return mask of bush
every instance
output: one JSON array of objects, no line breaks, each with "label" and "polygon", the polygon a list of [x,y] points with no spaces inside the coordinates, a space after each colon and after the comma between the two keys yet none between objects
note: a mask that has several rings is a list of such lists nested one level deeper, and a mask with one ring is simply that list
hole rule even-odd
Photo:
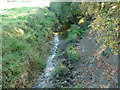
[{"label": "bush", "polygon": [[77,61],[80,60],[80,55],[75,49],[72,45],[68,45],[70,46],[67,46],[66,50],[68,59],[73,61]]},{"label": "bush", "polygon": [[104,51],[102,51],[101,54],[103,56],[107,56],[109,54]]},{"label": "bush", "polygon": [[67,39],[68,41],[72,41],[76,39],[77,39],[80,34],[79,29],[77,25],[71,25],[71,28],[69,30]]},{"label": "bush", "polygon": [[59,74],[61,76],[65,76],[68,72],[69,70],[66,66],[62,65],[58,65],[54,72],[55,74]]}]

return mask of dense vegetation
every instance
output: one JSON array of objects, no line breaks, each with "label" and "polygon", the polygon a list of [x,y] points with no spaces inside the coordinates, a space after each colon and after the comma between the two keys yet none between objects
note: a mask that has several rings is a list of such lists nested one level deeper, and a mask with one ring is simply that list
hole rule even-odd
[{"label": "dense vegetation", "polygon": [[[90,2],[92,3],[84,2],[61,2],[58,3],[56,2],[51,3],[51,4],[49,9],[56,14],[57,18],[59,19],[59,23],[63,24],[63,26],[66,22],[70,22],[72,27],[68,28],[67,37],[60,45],[59,51],[57,59],[58,63],[58,65],[56,65],[55,75],[54,79],[55,77],[56,82],[54,83],[55,85],[55,87],[64,87],[62,88],[71,87],[69,86],[73,85],[72,87],[76,88],[78,87],[80,88],[81,86],[74,85],[72,84],[70,85],[64,81],[65,82],[61,81],[64,79],[69,82],[70,82],[70,80],[67,80],[71,78],[70,75],[73,74],[74,74],[73,66],[71,66],[80,61],[82,62],[81,58],[80,51],[79,51],[74,47],[78,46],[76,45],[76,41],[79,44],[78,40],[82,39],[86,34],[85,32],[90,32],[91,35],[95,36],[96,40],[96,44],[100,44],[101,43],[105,44],[107,48],[111,48],[112,52],[112,55],[118,55],[120,52],[120,40],[118,34],[120,33],[119,26],[119,9],[120,3],[116,3],[102,2],[97,3]],[[103,56],[107,56],[109,54],[104,51],[100,54]],[[56,81],[59,80],[59,82]],[[80,83],[79,83],[80,85],[82,84]],[[81,75],[80,77],[82,77]],[[88,57],[89,59],[89,56]],[[72,79],[71,81],[72,82]]]},{"label": "dense vegetation", "polygon": [[[117,55],[120,53],[120,46],[119,44],[120,42],[118,34],[120,33],[119,28],[119,14],[118,16],[120,3],[95,3],[81,2],[83,3],[64,2],[56,3],[58,2],[54,2],[50,4],[50,7],[46,8],[17,8],[1,10],[0,13],[0,18],[2,18],[2,22],[0,22],[0,26],[2,26],[2,56],[3,66],[2,70],[3,76],[3,84],[2,84],[4,88],[11,87],[31,87],[33,81],[37,75],[39,71],[42,71],[45,66],[47,58],[47,55],[49,55],[50,50],[52,46],[51,42],[53,38],[52,31],[55,24],[57,23],[63,24],[67,22],[70,22],[70,27],[67,31],[67,38],[64,40],[66,45],[61,48],[64,48],[64,52],[63,52],[59,50],[59,55],[57,56],[66,56],[68,60],[72,62],[76,62],[79,61],[81,56],[75,48],[74,45],[71,45],[68,43],[77,41],[77,39],[82,39],[82,38],[85,34],[85,30],[91,29],[91,34],[95,34],[97,37],[97,43],[102,42],[113,50],[113,53]],[[55,71],[55,74],[64,75],[66,75],[69,70],[67,66],[64,65],[60,62],[57,67]],[[105,53],[102,54],[105,55]]]},{"label": "dense vegetation", "polygon": [[[54,2],[52,3],[51,4],[51,8],[50,6],[51,11],[55,12],[57,17],[61,20],[59,21],[63,23],[66,22],[68,20],[72,22],[74,24],[69,31],[68,38],[69,39],[79,36],[80,38],[82,31],[83,33],[85,29],[86,30],[87,27],[88,26],[82,24],[87,24],[90,23],[89,28],[90,26],[92,30],[92,33],[98,36],[98,38],[97,42],[103,42],[111,48],[116,56],[119,53],[120,49],[118,44],[120,41],[118,36],[119,30],[119,9],[120,3],[115,3],[117,2],[111,3],[112,2],[102,3],[96,3],[90,2],[92,3],[84,2],[62,2],[58,3]],[[79,27],[74,27],[77,25]],[[91,23],[90,22],[90,20],[92,20]],[[79,28],[81,29],[76,29]]]},{"label": "dense vegetation", "polygon": [[3,87],[30,87],[32,82],[32,80],[30,79],[29,81],[29,78],[33,78],[37,75],[39,70],[40,72],[44,67],[47,59],[46,55],[48,55],[51,47],[52,46],[50,41],[52,41],[52,31],[51,29],[53,26],[57,21],[57,20],[55,17],[54,13],[50,12],[47,8],[42,9],[38,8],[14,8],[12,9],[6,9],[1,11],[4,13],[1,13],[2,23],[1,22],[3,33],[3,39],[2,47],[3,67],[2,71],[3,75]]}]

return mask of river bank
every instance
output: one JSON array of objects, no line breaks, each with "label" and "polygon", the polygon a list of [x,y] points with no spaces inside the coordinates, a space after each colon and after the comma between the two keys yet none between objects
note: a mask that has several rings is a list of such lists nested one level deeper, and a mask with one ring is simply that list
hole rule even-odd
[{"label": "river bank", "polygon": [[[118,77],[114,74],[117,72],[118,74],[118,59],[117,55],[113,55],[113,52],[101,42],[102,43],[97,43],[96,40],[95,36],[90,34],[90,30],[86,30],[85,35],[81,38],[83,39],[77,39],[75,43],[70,42],[69,41],[69,45],[73,45],[76,50],[80,53],[80,60],[75,62],[71,61],[68,59],[66,54],[63,55],[58,57],[57,59],[64,65],[68,68],[69,68],[69,70],[66,75],[62,75],[56,74],[54,76],[53,83],[53,87],[58,88],[74,88],[72,87],[79,88],[116,88],[118,87],[116,82],[118,82]],[[68,44],[68,43],[64,42],[63,42],[60,47],[63,50],[60,50],[60,53],[66,52],[65,49],[65,48]],[[106,52],[107,54],[107,56],[102,55],[103,52]]]},{"label": "river bank", "polygon": [[[48,57],[50,53],[51,49],[53,45],[52,41],[53,39],[53,35],[51,30],[54,25],[57,21],[56,17],[55,17],[54,13],[50,12],[47,8],[27,7],[23,7],[19,8],[15,8],[2,10],[1,9],[0,18],[2,18],[2,21],[0,25],[2,28],[2,68],[2,87],[5,88],[30,88],[39,75],[40,71],[41,73],[45,67],[47,60]],[[47,21],[45,20],[48,19]]]}]

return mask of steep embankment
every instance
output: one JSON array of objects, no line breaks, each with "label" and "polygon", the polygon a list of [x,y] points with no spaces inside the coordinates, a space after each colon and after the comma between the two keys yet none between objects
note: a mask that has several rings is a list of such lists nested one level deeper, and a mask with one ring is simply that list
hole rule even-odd
[{"label": "steep embankment", "polygon": [[56,17],[55,17],[54,13],[50,12],[47,8],[32,8],[22,7],[24,8],[19,8],[7,9],[0,11],[0,18],[2,18],[2,22],[1,23],[3,32],[2,35],[3,36],[2,41],[2,58],[3,56],[2,65],[2,82],[3,80],[2,84],[3,88],[9,88],[28,87],[26,88],[31,87],[31,86],[33,82],[39,74],[39,72],[43,72],[42,71],[45,66],[46,61],[51,49],[52,45],[51,40],[52,42],[53,37],[51,28],[52,29],[54,25],[57,21]]}]

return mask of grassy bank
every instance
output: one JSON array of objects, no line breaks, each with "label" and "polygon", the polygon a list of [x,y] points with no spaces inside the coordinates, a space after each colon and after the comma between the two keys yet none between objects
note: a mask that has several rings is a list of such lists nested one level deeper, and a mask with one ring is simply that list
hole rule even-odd
[{"label": "grassy bank", "polygon": [[24,7],[22,8],[5,9],[1,11],[0,12],[0,18],[2,18],[2,22],[0,22],[0,24],[2,27],[2,53],[3,61],[2,59],[3,64],[2,67],[3,67],[2,71],[3,75],[2,85],[4,88],[27,87],[31,87],[31,85],[35,78],[39,73],[37,72],[43,71],[41,70],[45,67],[45,63],[47,59],[48,52],[50,52],[50,49],[52,45],[52,31],[51,29],[53,26],[57,21],[56,17],[55,17],[54,13],[50,12],[47,8],[30,8]]}]

